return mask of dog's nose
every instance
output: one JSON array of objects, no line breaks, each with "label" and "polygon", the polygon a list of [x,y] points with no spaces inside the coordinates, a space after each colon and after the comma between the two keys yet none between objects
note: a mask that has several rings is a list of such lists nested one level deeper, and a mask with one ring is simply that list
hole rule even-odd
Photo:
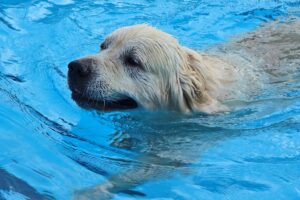
[{"label": "dog's nose", "polygon": [[75,75],[76,76],[78,76],[82,78],[87,77],[90,73],[90,66],[85,62],[78,60],[74,60],[76,61],[73,61],[68,64],[69,72]]}]

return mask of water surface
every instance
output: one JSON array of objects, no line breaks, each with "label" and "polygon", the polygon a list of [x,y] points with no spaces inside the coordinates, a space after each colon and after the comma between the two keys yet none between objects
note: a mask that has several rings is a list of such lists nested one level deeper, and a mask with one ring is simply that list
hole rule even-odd
[{"label": "water surface", "polygon": [[66,83],[67,65],[70,60],[98,51],[100,42],[109,33],[119,27],[140,23],[148,23],[173,35],[184,45],[201,50],[217,44],[226,42],[237,35],[253,30],[261,24],[283,17],[295,15],[300,16],[300,2],[295,0],[281,1],[232,0],[228,1],[195,1],[191,0],[179,1],[120,1],[38,0],[0,0],[0,176],[0,199],[70,199],[74,191],[105,182],[115,175],[129,174],[133,181],[127,189],[114,195],[113,199],[277,199],[300,199],[300,70],[294,72],[292,81],[286,80],[276,84],[276,90],[272,90],[266,95],[255,98],[234,112],[215,115],[200,115],[184,116],[167,113],[150,113],[141,109],[107,113],[81,109],[72,100]]}]

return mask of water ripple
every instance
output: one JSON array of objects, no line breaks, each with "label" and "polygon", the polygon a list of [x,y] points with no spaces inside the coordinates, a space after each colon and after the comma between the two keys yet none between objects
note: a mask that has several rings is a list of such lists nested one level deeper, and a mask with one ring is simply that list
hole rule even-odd
[{"label": "water ripple", "polygon": [[196,184],[212,192],[222,193],[226,193],[226,190],[237,188],[242,190],[259,191],[265,191],[270,189],[270,186],[264,184],[251,181],[241,180],[232,178],[218,177],[208,178],[210,177],[204,178],[206,177],[196,177],[195,180],[195,184]]},{"label": "water ripple", "polygon": [[[75,190],[91,187],[114,179],[127,187],[119,189],[116,199],[191,199],[198,197],[205,199],[240,199],[245,198],[245,193],[251,199],[263,198],[268,199],[279,197],[286,199],[299,197],[297,177],[299,177],[300,88],[300,72],[298,68],[293,71],[283,70],[280,76],[268,83],[261,96],[233,102],[237,107],[235,111],[213,115],[198,114],[186,116],[161,112],[148,112],[141,109],[108,113],[82,110],[72,101],[67,84],[67,65],[69,61],[87,54],[98,52],[101,41],[111,31],[122,26],[140,23],[149,23],[173,35],[184,45],[197,49],[204,49],[209,46],[228,41],[237,34],[250,31],[256,28],[262,23],[297,13],[298,1],[239,1],[235,0],[225,1],[154,1],[142,0],[131,2],[122,0],[112,1],[93,1],[61,0],[35,1],[1,0],[0,7],[0,132],[0,198],[11,199],[70,199]],[[292,49],[285,58],[297,62],[298,49]]]}]

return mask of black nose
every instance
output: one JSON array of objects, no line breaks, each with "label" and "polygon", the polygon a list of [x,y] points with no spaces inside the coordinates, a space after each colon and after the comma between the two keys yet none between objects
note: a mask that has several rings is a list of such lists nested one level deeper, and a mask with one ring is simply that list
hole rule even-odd
[{"label": "black nose", "polygon": [[88,63],[84,61],[78,60],[74,60],[76,61],[73,61],[68,64],[69,72],[71,74],[74,76],[77,76],[82,78],[87,77],[90,73],[90,67],[89,63]]}]

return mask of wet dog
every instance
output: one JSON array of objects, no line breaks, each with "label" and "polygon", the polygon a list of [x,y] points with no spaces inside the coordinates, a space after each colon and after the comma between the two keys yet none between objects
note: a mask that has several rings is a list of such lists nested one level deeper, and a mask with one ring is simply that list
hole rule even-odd
[{"label": "wet dog", "polygon": [[214,113],[228,110],[227,101],[243,98],[247,98],[262,87],[262,82],[269,78],[269,74],[282,69],[286,63],[283,57],[299,55],[299,48],[300,44],[299,33],[300,28],[298,19],[289,19],[287,23],[275,22],[266,25],[258,30],[230,43],[201,53],[180,45],[177,40],[170,35],[146,24],[123,27],[108,35],[101,45],[101,52],[84,57],[69,63],[68,81],[72,94],[73,99],[80,105],[84,107],[93,107],[106,110],[115,109],[127,109],[139,106],[152,110],[160,109],[177,111],[185,113],[196,112]]},{"label": "wet dog", "polygon": [[[81,106],[107,110],[114,109],[128,109],[140,106],[152,110],[160,109],[176,111],[184,113],[197,112],[213,113],[225,111],[235,107],[230,103],[239,100],[249,100],[264,90],[268,90],[266,84],[289,81],[300,67],[300,23],[298,18],[290,18],[285,20],[267,23],[255,31],[244,35],[227,43],[209,49],[204,52],[197,52],[181,45],[170,35],[147,25],[138,25],[121,28],[110,34],[101,45],[101,51],[94,55],[90,55],[76,60],[69,63],[68,81],[72,94],[73,99]],[[154,149],[147,153],[143,152],[136,160],[142,163],[155,163],[145,167],[137,166],[130,170],[125,170],[110,177],[105,183],[76,192],[74,199],[78,200],[89,199],[110,199],[114,193],[123,192],[156,176],[168,173],[162,166],[165,164],[169,166],[181,166],[186,164],[185,160],[193,160],[191,153],[196,152],[197,157],[207,147],[207,139],[204,134],[195,133],[192,140],[185,145],[171,142],[179,140],[175,137],[183,137],[185,142],[189,138],[184,131],[185,127],[177,132],[184,134],[180,136],[172,133],[153,137],[154,143],[151,138],[142,136],[144,141],[151,140],[149,146]],[[217,135],[209,139],[211,145],[228,137],[236,137],[230,133]],[[145,122],[144,128],[157,118]],[[160,148],[155,149],[153,143],[160,144]],[[178,148],[182,155],[182,159],[178,155]],[[135,130],[129,130],[130,134]],[[212,132],[206,135],[212,136]],[[176,160],[173,155],[177,155]],[[147,150],[147,141],[145,145]],[[138,135],[142,134],[138,131]]]}]

